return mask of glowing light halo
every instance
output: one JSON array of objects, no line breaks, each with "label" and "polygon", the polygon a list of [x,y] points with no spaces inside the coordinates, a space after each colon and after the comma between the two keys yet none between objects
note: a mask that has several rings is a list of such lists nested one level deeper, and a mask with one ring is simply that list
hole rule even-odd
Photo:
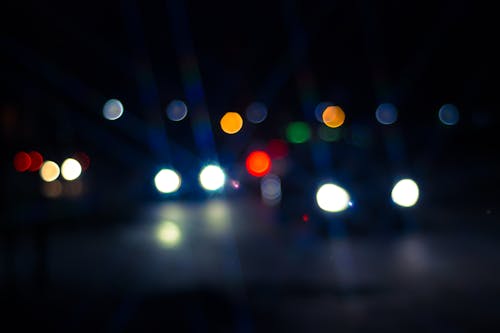
[{"label": "glowing light halo", "polygon": [[408,178],[400,180],[396,183],[392,190],[391,195],[392,201],[398,205],[404,207],[409,207],[414,206],[417,202],[419,198],[419,190],[418,186],[414,180]]},{"label": "glowing light halo", "polygon": [[115,120],[119,118],[123,115],[124,109],[122,104],[119,100],[115,99],[109,99],[104,105],[102,113],[103,113],[104,118],[108,119],[109,120]]},{"label": "glowing light halo", "polygon": [[60,173],[60,169],[58,165],[55,162],[48,160],[43,163],[43,164],[39,171],[40,176],[44,182],[51,182],[55,180],[59,177]]},{"label": "glowing light halo", "polygon": [[249,174],[256,177],[261,177],[267,174],[271,168],[271,160],[269,156],[266,152],[262,151],[252,151],[248,156],[246,160],[246,168]]},{"label": "glowing light halo", "polygon": [[171,169],[161,169],[156,175],[154,179],[155,186],[158,191],[162,193],[171,193],[175,192],[180,188],[181,184],[181,178],[177,172]]},{"label": "glowing light halo", "polygon": [[77,160],[72,158],[68,158],[62,163],[61,168],[61,174],[64,179],[70,181],[72,181],[76,179],[81,175],[82,169],[81,165]]},{"label": "glowing light halo", "polygon": [[201,171],[199,175],[199,181],[201,185],[205,190],[210,191],[215,191],[220,189],[224,186],[226,177],[224,172],[219,166],[211,164],[204,167]]},{"label": "glowing light halo", "polygon": [[220,119],[220,124],[222,131],[228,134],[234,134],[238,133],[241,129],[243,125],[243,119],[238,112],[228,112]]},{"label": "glowing light halo", "polygon": [[347,191],[343,188],[335,184],[331,183],[328,183],[321,185],[316,194],[316,200],[319,207],[323,210],[329,212],[340,212],[346,209],[350,206],[350,197]]},{"label": "glowing light halo", "polygon": [[324,110],[322,114],[322,119],[325,125],[326,125],[331,128],[335,128],[339,127],[344,123],[345,119],[345,114],[343,110],[338,106],[329,106],[324,109]]}]

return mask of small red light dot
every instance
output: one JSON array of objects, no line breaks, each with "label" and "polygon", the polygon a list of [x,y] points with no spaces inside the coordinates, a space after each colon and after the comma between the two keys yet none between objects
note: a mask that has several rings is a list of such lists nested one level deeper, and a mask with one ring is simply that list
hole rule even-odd
[{"label": "small red light dot", "polygon": [[305,215],[302,215],[302,219],[304,222],[308,222],[309,220],[309,216],[307,214],[303,214]]}]

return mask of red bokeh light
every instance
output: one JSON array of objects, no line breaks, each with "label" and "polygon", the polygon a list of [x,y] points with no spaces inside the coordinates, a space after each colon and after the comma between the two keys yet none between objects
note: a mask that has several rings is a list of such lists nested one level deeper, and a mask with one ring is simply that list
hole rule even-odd
[{"label": "red bokeh light", "polygon": [[81,164],[83,172],[84,171],[85,171],[89,168],[90,164],[90,159],[88,155],[86,153],[82,152],[76,152],[73,157]]},{"label": "red bokeh light", "polygon": [[40,169],[43,163],[43,157],[39,152],[35,151],[31,151],[29,154],[30,160],[31,158],[31,163],[28,170],[32,172],[37,171]]},{"label": "red bokeh light", "polygon": [[27,171],[30,167],[31,163],[31,158],[26,152],[22,151],[15,154],[13,163],[16,170],[16,171],[21,172]]},{"label": "red bokeh light", "polygon": [[261,177],[267,174],[271,168],[271,160],[269,156],[266,152],[262,151],[254,151],[247,156],[246,163],[246,168],[248,173],[256,177]]},{"label": "red bokeh light", "polygon": [[273,139],[268,143],[267,150],[272,158],[283,158],[287,156],[288,154],[288,148],[287,143],[283,140],[277,139]]},{"label": "red bokeh light", "polygon": [[303,222],[308,222],[309,220],[309,215],[307,214],[303,214],[302,217]]}]

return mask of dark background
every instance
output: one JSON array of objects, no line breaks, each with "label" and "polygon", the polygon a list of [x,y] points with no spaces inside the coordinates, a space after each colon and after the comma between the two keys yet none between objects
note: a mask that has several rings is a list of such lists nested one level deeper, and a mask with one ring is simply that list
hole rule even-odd
[{"label": "dark background", "polygon": [[[93,2],[4,2],[1,6],[1,97],[2,259],[1,277],[3,317],[60,330],[97,328],[104,331],[148,330],[159,326],[187,331],[398,331],[421,330],[458,332],[498,327],[499,301],[498,167],[497,20],[493,7],[471,1],[402,2],[394,1],[291,1],[247,2],[143,1],[125,0]],[[314,130],[311,142],[290,146],[281,204],[271,209],[259,203],[258,181],[244,174],[244,160],[250,149],[263,148],[270,139],[285,139],[285,125],[294,120],[308,121]],[[45,158],[60,161],[78,150],[88,153],[92,164],[82,177],[85,192],[78,198],[45,199],[40,190],[42,183],[37,174],[17,173],[12,166],[12,157],[19,150],[40,150]],[[222,240],[194,227],[187,246],[176,252],[149,252],[148,239],[136,236],[155,219],[157,209],[186,211],[186,225],[212,220],[203,213],[212,204],[228,214],[214,220],[228,220],[231,227]],[[317,185],[327,178],[343,182],[350,190],[356,206],[339,216],[320,213],[313,198]],[[341,141],[325,145],[317,136],[314,108],[325,100],[342,106],[347,116]],[[210,196],[200,190],[196,179],[200,166],[209,161],[218,161],[233,178],[241,180],[241,189]],[[218,120],[228,110],[242,113],[254,100],[267,104],[269,116],[261,125],[245,124],[242,132],[230,137],[219,130]],[[417,206],[407,210],[393,206],[387,196],[396,178],[411,177],[418,181],[422,195]],[[183,175],[183,186],[176,196],[159,196],[151,182],[159,167],[172,165]],[[167,120],[163,111],[172,99],[185,100],[189,110],[188,119],[176,124]],[[194,119],[207,119],[212,125],[214,144],[207,149],[194,139]],[[389,126],[380,125],[373,116],[378,105],[389,101],[398,107],[398,122]],[[102,105],[110,98],[119,98],[125,106],[124,116],[113,123],[102,118]],[[456,126],[444,126],[436,116],[440,107],[448,102],[457,106],[461,118]],[[401,271],[399,252],[408,266]],[[310,224],[300,220],[304,213],[311,217]]]}]

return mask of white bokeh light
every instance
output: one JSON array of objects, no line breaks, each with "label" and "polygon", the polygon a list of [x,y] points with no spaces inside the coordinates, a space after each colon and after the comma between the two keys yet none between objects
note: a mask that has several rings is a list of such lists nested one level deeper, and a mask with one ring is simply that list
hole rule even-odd
[{"label": "white bokeh light", "polygon": [[419,189],[417,184],[413,180],[409,179],[403,179],[396,183],[396,184],[392,190],[391,195],[393,202],[400,206],[405,207],[410,207],[416,204],[418,200],[419,196]]},{"label": "white bokeh light", "polygon": [[61,170],[61,174],[64,179],[70,181],[77,179],[81,174],[82,170],[81,164],[76,160],[72,158],[68,158],[62,163]]},{"label": "white bokeh light", "polygon": [[199,176],[199,180],[202,187],[206,190],[210,191],[214,191],[219,189],[223,187],[225,182],[225,174],[223,170],[219,166],[215,165],[208,165],[202,169]]},{"label": "white bokeh light", "polygon": [[105,104],[103,108],[103,115],[106,119],[111,120],[115,120],[121,117],[123,113],[124,109],[122,104],[119,100],[115,99],[109,99]]},{"label": "white bokeh light", "polygon": [[347,191],[341,187],[332,183],[328,183],[321,186],[318,190],[316,196],[316,200],[319,207],[323,210],[329,212],[340,212],[346,209],[350,206],[350,197]]},{"label": "white bokeh light", "polygon": [[180,188],[181,183],[181,179],[177,172],[173,170],[169,169],[162,169],[155,175],[154,182],[157,190],[162,193],[172,193],[176,191]]}]

